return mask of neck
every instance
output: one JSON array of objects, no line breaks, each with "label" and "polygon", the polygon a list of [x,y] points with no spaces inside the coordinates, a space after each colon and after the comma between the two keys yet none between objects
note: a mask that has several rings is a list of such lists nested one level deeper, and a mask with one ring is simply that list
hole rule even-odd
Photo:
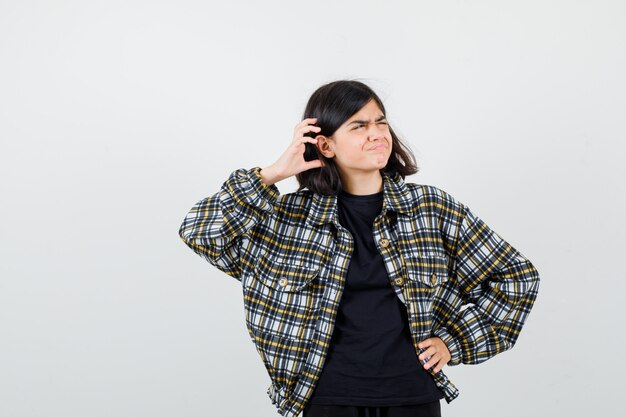
[{"label": "neck", "polygon": [[358,195],[365,195],[374,194],[383,191],[383,179],[379,170],[375,170],[370,172],[364,172],[352,173],[348,175],[342,173],[340,174],[343,188],[347,193]]}]

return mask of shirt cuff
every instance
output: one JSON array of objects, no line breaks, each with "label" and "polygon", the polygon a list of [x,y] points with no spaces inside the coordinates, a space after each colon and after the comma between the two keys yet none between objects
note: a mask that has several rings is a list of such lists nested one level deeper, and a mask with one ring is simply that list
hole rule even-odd
[{"label": "shirt cuff", "polygon": [[279,190],[275,184],[269,185],[265,184],[262,180],[260,172],[262,168],[257,166],[250,169],[248,172],[254,174],[252,181],[255,188],[259,193],[264,194],[264,197],[276,199],[279,195]]}]

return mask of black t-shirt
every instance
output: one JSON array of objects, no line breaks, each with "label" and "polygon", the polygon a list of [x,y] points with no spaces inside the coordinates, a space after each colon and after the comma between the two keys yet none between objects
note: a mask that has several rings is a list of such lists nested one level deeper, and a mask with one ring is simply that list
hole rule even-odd
[{"label": "black t-shirt", "polygon": [[436,386],[433,379],[421,365],[411,339],[406,308],[394,292],[382,259],[375,245],[372,230],[374,220],[382,210],[383,192],[367,195],[356,195],[341,191],[338,197],[338,212],[340,224],[349,230],[354,240],[354,251],[349,264],[345,287],[343,292],[327,357],[321,374],[310,400],[311,404],[370,406],[385,406],[421,404],[444,398],[442,391]]}]

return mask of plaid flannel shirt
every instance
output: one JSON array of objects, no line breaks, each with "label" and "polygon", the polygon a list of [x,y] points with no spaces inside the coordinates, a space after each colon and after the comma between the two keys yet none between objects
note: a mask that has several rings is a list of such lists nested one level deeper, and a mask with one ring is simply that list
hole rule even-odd
[{"label": "plaid flannel shirt", "polygon": [[[353,248],[353,237],[338,221],[336,197],[317,194],[307,189],[282,195],[274,184],[269,186],[261,181],[260,166],[249,169],[241,168],[233,171],[218,192],[197,202],[186,215],[179,229],[179,236],[195,252],[215,267],[239,281],[242,286],[246,324],[251,339],[266,368],[271,381],[267,393],[280,414],[287,417],[296,417],[306,405],[324,364]],[[405,183],[402,177],[381,171],[383,178],[383,205],[381,214],[375,219],[372,232],[388,273],[389,283],[406,308],[416,356],[425,350],[417,346],[418,342],[435,335],[444,341],[452,356],[447,365],[477,364],[513,347],[538,294],[539,274],[529,260],[492,230],[465,205],[435,186]],[[458,396],[458,390],[442,370],[434,374],[432,366],[428,371],[449,403]]]}]

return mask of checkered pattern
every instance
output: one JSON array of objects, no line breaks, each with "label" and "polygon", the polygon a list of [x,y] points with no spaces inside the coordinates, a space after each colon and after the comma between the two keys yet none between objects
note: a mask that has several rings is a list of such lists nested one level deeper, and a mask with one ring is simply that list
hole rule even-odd
[{"label": "checkered pattern", "polygon": [[[195,252],[215,267],[239,281],[242,286],[247,329],[271,379],[268,394],[280,414],[286,417],[296,417],[305,406],[324,364],[353,248],[353,237],[338,222],[336,197],[316,194],[307,189],[282,195],[276,186],[262,183],[259,167],[237,169],[231,173],[218,192],[197,202],[186,216],[179,230],[180,237]],[[513,347],[536,299],[539,285],[539,274],[529,260],[492,230],[465,205],[437,187],[404,182],[400,175],[383,174],[383,205],[381,214],[375,219],[372,232],[388,273],[389,283],[406,308],[417,357],[424,349],[417,348],[417,342],[438,335],[446,344],[451,354],[448,365],[477,364]],[[458,390],[442,370],[434,374],[431,367],[429,372],[449,403],[458,396]]]}]

